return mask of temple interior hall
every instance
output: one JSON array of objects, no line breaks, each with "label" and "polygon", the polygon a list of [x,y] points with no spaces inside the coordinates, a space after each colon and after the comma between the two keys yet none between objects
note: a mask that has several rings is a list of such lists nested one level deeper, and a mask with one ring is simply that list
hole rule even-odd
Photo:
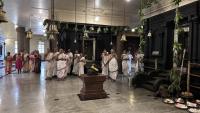
[{"label": "temple interior hall", "polygon": [[200,0],[0,0],[0,113],[200,113],[200,8]]}]

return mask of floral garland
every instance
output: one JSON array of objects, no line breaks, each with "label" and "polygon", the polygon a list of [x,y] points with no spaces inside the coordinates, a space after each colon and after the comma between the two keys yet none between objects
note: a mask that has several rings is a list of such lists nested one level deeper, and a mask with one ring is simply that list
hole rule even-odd
[{"label": "floral garland", "polygon": [[176,12],[175,18],[174,22],[175,20],[175,28],[174,37],[173,52],[173,67],[170,74],[170,79],[171,83],[169,87],[168,88],[169,92],[172,94],[176,94],[176,95],[180,92],[181,88],[180,86],[181,82],[181,77],[177,68],[178,68],[179,63],[180,65],[179,54],[180,54],[182,50],[182,46],[178,41],[178,36],[182,31],[182,30],[179,25],[181,18],[182,20],[182,15],[180,13],[178,7],[179,9],[179,5],[182,0],[172,0],[172,2],[176,5],[176,9],[175,13]]}]

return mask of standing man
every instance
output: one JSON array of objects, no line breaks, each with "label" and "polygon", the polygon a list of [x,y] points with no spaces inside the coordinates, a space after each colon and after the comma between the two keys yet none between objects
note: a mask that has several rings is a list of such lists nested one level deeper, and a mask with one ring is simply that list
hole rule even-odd
[{"label": "standing man", "polygon": [[46,68],[46,80],[51,80],[53,75],[53,59],[54,55],[52,51],[50,50],[49,49],[45,56],[45,60],[47,61]]},{"label": "standing man", "polygon": [[25,73],[29,72],[29,55],[26,51],[23,57],[24,57],[23,71]]},{"label": "standing man", "polygon": [[127,52],[128,60],[127,62],[128,66],[128,75],[131,75],[132,69],[132,63],[133,57],[130,51]]},{"label": "standing man", "polygon": [[69,58],[68,67],[68,74],[71,74],[71,69],[73,61],[73,54],[70,49],[68,49],[67,54]]},{"label": "standing man", "polygon": [[59,53],[57,47],[55,50],[54,48],[53,60],[53,64],[52,62],[53,68],[53,70],[52,68],[53,72],[53,77],[57,77],[57,60]]},{"label": "standing man", "polygon": [[118,67],[117,56],[114,50],[112,48],[111,51],[109,63],[109,74],[110,78],[114,81],[116,81],[118,73]]},{"label": "standing man", "polygon": [[122,71],[124,76],[128,76],[129,73],[127,72],[129,71],[128,64],[128,59],[129,61],[128,55],[126,51],[127,50],[124,50],[122,56],[121,54],[122,66]]},{"label": "standing man", "polygon": [[61,49],[60,48],[58,57],[57,62],[57,74],[58,80],[64,80],[67,75],[68,70],[66,69],[68,69],[67,64],[69,60],[69,57],[65,54],[63,49]]},{"label": "standing man", "polygon": [[80,53],[79,55],[78,50],[76,50],[74,56],[74,61],[72,73],[76,75],[78,75],[79,69],[79,61]]},{"label": "standing man", "polygon": [[108,65],[109,55],[107,51],[105,50],[104,50],[101,57],[102,57],[102,63],[101,61],[102,67],[102,75],[108,76]]}]

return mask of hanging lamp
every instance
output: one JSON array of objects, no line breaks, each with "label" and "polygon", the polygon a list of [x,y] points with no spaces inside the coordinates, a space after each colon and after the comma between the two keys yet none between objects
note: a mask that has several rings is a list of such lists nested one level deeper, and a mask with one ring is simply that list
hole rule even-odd
[{"label": "hanging lamp", "polygon": [[[113,17],[113,0],[112,1],[112,7],[111,20],[111,25],[112,27],[112,23],[113,19],[112,21]],[[111,40],[110,45],[112,46],[113,45],[112,36],[112,32],[110,33],[111,35]]]},{"label": "hanging lamp", "polygon": [[54,0],[51,0],[51,18],[49,22],[49,26],[48,29],[47,34],[49,34],[49,38],[50,40],[55,39],[55,35],[57,35],[59,33],[58,30],[55,20],[54,11],[55,10],[54,7]]},{"label": "hanging lamp", "polygon": [[32,38],[32,34],[33,34],[31,29],[30,29],[27,31],[26,38],[31,39]]},{"label": "hanging lamp", "polygon": [[85,0],[85,24],[83,28],[83,38],[89,38],[87,28],[86,26],[87,22],[87,0]]},{"label": "hanging lamp", "polygon": [[0,1],[0,23],[4,23],[8,22],[5,16],[6,12],[3,10],[4,2],[1,0]]},{"label": "hanging lamp", "polygon": [[76,0],[75,1],[75,34],[74,43],[77,43],[76,37],[77,33],[77,22],[76,24],[77,19],[76,15],[77,11],[76,6]]},{"label": "hanging lamp", "polygon": [[26,38],[31,39],[32,37],[32,33],[33,35],[31,28],[31,17],[30,15],[29,22],[29,30],[25,33],[27,33],[26,36]]},{"label": "hanging lamp", "polygon": [[[121,40],[119,41],[127,41],[126,38],[125,32],[127,28],[125,26],[123,33],[121,37]],[[126,17],[125,12],[126,12],[125,5],[125,1],[124,4],[124,27],[125,25],[125,17],[126,19],[125,15]]]},{"label": "hanging lamp", "polygon": [[97,33],[100,33],[101,31],[101,27],[99,26],[97,30]]},{"label": "hanging lamp", "polygon": [[149,31],[147,35],[149,38],[153,36],[152,35],[150,27],[150,23],[151,13],[151,6],[150,8],[150,12],[149,25]]}]

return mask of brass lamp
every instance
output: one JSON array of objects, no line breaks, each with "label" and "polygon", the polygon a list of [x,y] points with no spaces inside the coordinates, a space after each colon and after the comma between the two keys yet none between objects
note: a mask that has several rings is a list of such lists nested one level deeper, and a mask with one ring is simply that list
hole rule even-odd
[{"label": "brass lamp", "polygon": [[121,38],[121,41],[127,41],[126,36],[124,33]]},{"label": "brass lamp", "polygon": [[8,22],[5,16],[6,13],[3,9],[4,4],[2,0],[0,0],[0,23]]},{"label": "brass lamp", "polygon": [[32,34],[33,34],[30,28],[27,32],[26,37],[26,38],[31,39],[32,38]]}]

